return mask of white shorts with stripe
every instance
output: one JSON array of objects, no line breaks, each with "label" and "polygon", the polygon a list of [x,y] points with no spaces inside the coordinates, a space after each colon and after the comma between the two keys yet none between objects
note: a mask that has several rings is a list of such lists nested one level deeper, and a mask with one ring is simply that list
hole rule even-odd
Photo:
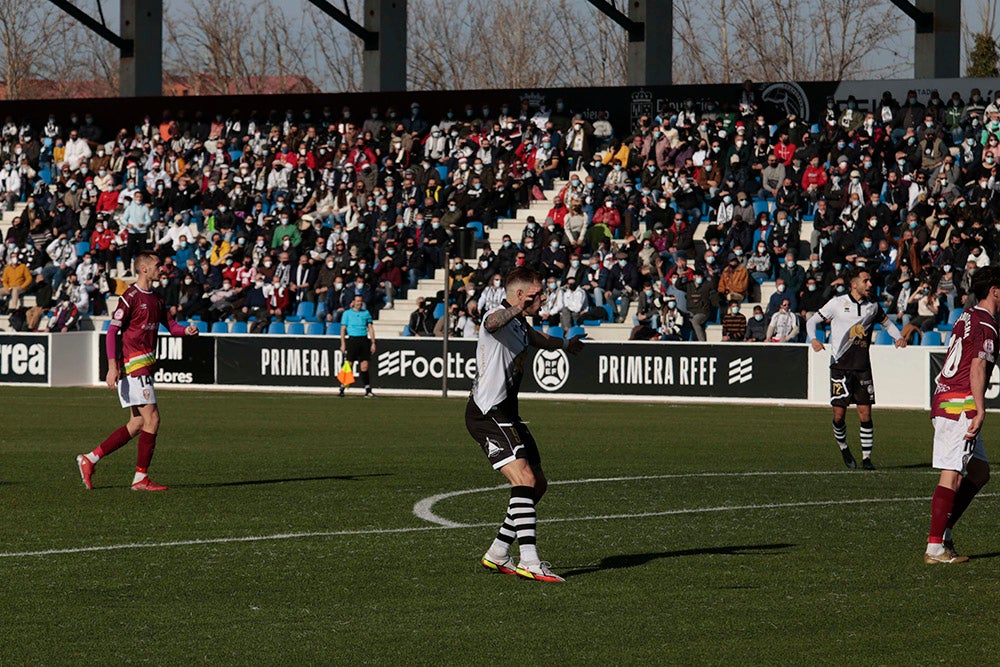
[{"label": "white shorts with stripe", "polygon": [[986,454],[982,439],[981,433],[973,440],[965,440],[970,420],[963,412],[956,421],[938,415],[931,420],[934,428],[933,457],[932,464],[934,468],[945,470],[964,471],[968,460],[972,458],[987,462]]},{"label": "white shorts with stripe", "polygon": [[134,376],[127,375],[120,378],[118,384],[118,392],[122,408],[135,407],[157,403],[152,375]]}]

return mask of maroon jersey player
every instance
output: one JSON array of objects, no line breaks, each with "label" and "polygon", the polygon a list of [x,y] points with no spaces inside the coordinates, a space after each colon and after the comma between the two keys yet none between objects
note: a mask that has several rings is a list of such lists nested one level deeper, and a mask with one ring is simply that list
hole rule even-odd
[{"label": "maroon jersey player", "polygon": [[[156,484],[148,478],[148,469],[153,455],[160,418],[157,406],[153,377],[156,369],[155,347],[160,324],[165,325],[172,336],[197,335],[198,331],[194,324],[185,328],[175,322],[169,314],[162,298],[152,291],[152,283],[159,275],[159,258],[153,253],[144,252],[136,255],[134,270],[138,279],[120,298],[107,332],[106,349],[109,366],[106,381],[110,389],[117,389],[122,407],[130,409],[131,416],[126,425],[116,430],[100,445],[91,452],[77,456],[77,462],[85,486],[91,490],[93,469],[99,460],[123,446],[139,433],[136,473],[130,488],[137,491],[163,491],[168,487]],[[119,352],[117,338],[121,331],[121,349]]]},{"label": "maroon jersey player", "polygon": [[973,277],[970,296],[975,298],[977,304],[963,313],[954,326],[950,343],[941,371],[936,379],[931,415],[934,428],[933,466],[942,471],[932,499],[930,528],[924,562],[930,564],[966,562],[969,558],[956,553],[950,531],[988,479],[990,470],[982,440],[981,429],[985,415],[985,389],[993,370],[999,338],[996,317],[1000,309],[1000,266],[988,266],[978,270]]}]

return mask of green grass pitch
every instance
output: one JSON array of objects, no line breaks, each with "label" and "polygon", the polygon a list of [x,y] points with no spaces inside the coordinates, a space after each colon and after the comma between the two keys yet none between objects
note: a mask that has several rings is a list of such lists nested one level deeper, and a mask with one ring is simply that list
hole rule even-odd
[{"label": "green grass pitch", "polygon": [[[977,498],[955,535],[960,549],[975,558],[961,566],[925,566],[921,558],[935,476],[929,467],[931,430],[927,413],[875,409],[877,473],[843,470],[825,409],[535,401],[522,403],[553,485],[539,507],[539,552],[569,581],[561,586],[488,573],[477,565],[505,511],[506,493],[500,489],[447,497],[432,506],[437,515],[463,527],[439,527],[413,514],[414,504],[429,496],[502,484],[464,430],[464,400],[314,396],[282,393],[159,392],[163,418],[152,477],[172,488],[164,494],[130,493],[135,441],[98,465],[91,493],[80,482],[73,455],[90,449],[126,418],[111,390],[3,389],[0,404],[0,493],[4,510],[0,530],[1,663],[6,664],[117,664],[129,662],[240,664],[927,664],[945,661],[995,665],[1000,647],[996,625],[1000,600],[1000,495]],[[987,450],[996,453],[997,416],[991,414],[985,431]],[[128,548],[28,555],[20,553],[139,544]],[[301,533],[313,535],[241,542],[245,538]],[[847,422],[857,455],[857,419]],[[579,483],[588,478],[643,478]]]}]

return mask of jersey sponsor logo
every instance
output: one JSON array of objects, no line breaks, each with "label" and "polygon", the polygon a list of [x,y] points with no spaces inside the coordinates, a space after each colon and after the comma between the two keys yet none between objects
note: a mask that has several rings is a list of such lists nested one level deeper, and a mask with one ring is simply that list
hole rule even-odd
[{"label": "jersey sponsor logo", "polygon": [[440,356],[426,357],[419,354],[414,350],[396,350],[379,353],[378,358],[378,376],[391,376],[425,378],[429,376],[435,378],[442,378],[446,368],[449,379],[475,378],[477,366],[475,356],[467,357],[460,352],[449,352],[446,360]]},{"label": "jersey sponsor logo", "polygon": [[547,391],[556,391],[566,384],[570,373],[569,359],[563,350],[540,350],[535,357],[532,369],[536,383],[543,389]]},{"label": "jersey sponsor logo", "polygon": [[46,374],[47,362],[46,346],[42,344],[13,343],[0,345],[0,375],[13,375],[17,376],[28,375],[42,376]]},{"label": "jersey sponsor logo", "polygon": [[852,345],[863,346],[867,345],[866,336],[866,331],[863,324],[858,323],[851,327],[848,334],[852,341]]},{"label": "jersey sponsor logo", "polygon": [[729,364],[729,385],[746,383],[753,379],[753,358],[738,358],[733,360]]}]

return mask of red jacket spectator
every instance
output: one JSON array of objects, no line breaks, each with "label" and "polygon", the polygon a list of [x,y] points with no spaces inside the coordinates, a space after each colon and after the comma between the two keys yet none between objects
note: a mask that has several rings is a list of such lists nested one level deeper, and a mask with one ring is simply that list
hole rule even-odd
[{"label": "red jacket spectator", "polygon": [[805,169],[803,175],[801,185],[804,190],[808,190],[811,185],[817,189],[821,189],[826,186],[828,179],[825,169],[821,166],[810,166]]},{"label": "red jacket spectator", "polygon": [[398,288],[402,285],[403,279],[401,270],[391,261],[381,261],[375,270],[375,274],[383,281],[387,281],[391,283],[393,287]]},{"label": "red jacket spectator", "polygon": [[778,160],[784,164],[787,167],[791,166],[797,146],[789,141],[785,143],[779,142],[774,146],[773,151]]},{"label": "red jacket spectator", "polygon": [[287,287],[275,285],[271,294],[268,300],[268,309],[271,314],[278,315],[284,314],[288,309],[290,302],[289,292]]},{"label": "red jacket spectator", "polygon": [[617,209],[613,206],[603,205],[594,214],[593,220],[594,224],[603,223],[614,233],[621,224],[621,217]]},{"label": "red jacket spectator", "polygon": [[100,232],[94,231],[91,236],[90,241],[90,247],[91,251],[100,251],[109,250],[111,247],[115,236],[113,232],[105,228]]},{"label": "red jacket spectator", "polygon": [[112,211],[117,209],[120,191],[113,189],[102,192],[99,196],[96,207],[97,212],[103,212]]}]

